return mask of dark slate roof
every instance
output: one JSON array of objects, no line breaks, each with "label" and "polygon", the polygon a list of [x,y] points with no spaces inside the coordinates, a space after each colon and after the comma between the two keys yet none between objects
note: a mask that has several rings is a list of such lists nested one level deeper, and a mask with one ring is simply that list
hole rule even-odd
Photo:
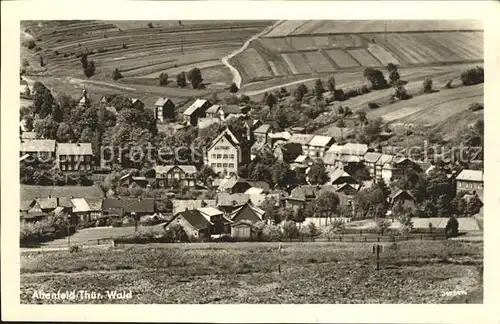
[{"label": "dark slate roof", "polygon": [[201,214],[199,210],[190,210],[182,212],[181,212],[176,216],[178,217],[182,217],[191,225],[198,230],[201,230],[207,228],[207,227],[212,224]]},{"label": "dark slate roof", "polygon": [[67,197],[60,197],[59,199],[58,206],[68,208],[73,208],[75,207],[73,203],[71,202],[71,198]]},{"label": "dark slate roof", "polygon": [[20,211],[27,211],[32,207],[35,202],[35,200],[33,199],[25,199],[20,201]]},{"label": "dark slate roof", "polygon": [[247,181],[251,186],[256,188],[260,188],[266,191],[268,191],[270,190],[270,186],[267,182],[263,181]]},{"label": "dark slate roof", "polygon": [[49,198],[49,196],[54,197],[63,197],[86,198],[93,198],[104,197],[104,192],[97,186],[46,186],[24,185],[20,185],[20,195],[21,199]]},{"label": "dark slate roof", "polygon": [[137,199],[133,199],[129,198],[125,199],[109,198],[105,198],[102,203],[102,211],[108,211],[112,208],[123,208],[123,211],[127,213],[138,212],[145,212],[154,213],[154,199],[150,198],[141,199],[141,200]]}]

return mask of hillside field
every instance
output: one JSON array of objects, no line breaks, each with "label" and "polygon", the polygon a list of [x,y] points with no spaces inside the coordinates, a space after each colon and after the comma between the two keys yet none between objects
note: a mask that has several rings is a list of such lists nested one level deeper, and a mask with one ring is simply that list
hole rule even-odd
[{"label": "hillside field", "polygon": [[[141,99],[150,105],[161,95],[166,95],[176,102],[181,102],[194,97],[203,96],[216,91],[223,91],[231,83],[231,75],[226,67],[221,63],[221,58],[240,47],[248,39],[273,23],[268,21],[152,21],[152,28],[148,27],[148,21],[77,21],[23,21],[21,25],[21,42],[32,38],[36,43],[37,48],[31,50],[21,47],[21,58],[29,61],[27,80],[46,82],[56,92],[65,92],[74,96],[79,96],[85,87],[89,93],[97,98],[110,91],[119,92],[127,96]],[[175,75],[183,71],[188,71],[196,66],[201,70],[204,80],[205,90],[192,90],[189,84],[186,88],[176,88]],[[96,63],[96,74],[89,78],[84,75],[79,56],[86,52],[91,53],[88,57]],[[160,73],[168,73],[170,82],[168,86],[159,86],[158,77]],[[124,78],[117,81],[112,80],[112,72],[117,68]],[[41,55],[45,63],[43,67],[38,63]]]},{"label": "hillside field", "polygon": [[[132,299],[62,300],[57,302],[70,303],[132,303],[136,304],[159,303],[219,303],[223,304],[260,303],[440,303],[482,303],[482,279],[483,248],[481,243],[470,243],[438,241],[386,243],[381,257],[381,269],[377,271],[371,245],[362,244],[318,242],[314,243],[282,243],[281,276],[278,272],[278,243],[203,243],[136,246],[95,250],[89,249],[71,254],[67,251],[32,253],[26,252],[21,255],[21,284],[20,297],[22,303],[53,303],[55,300],[32,300],[33,290],[42,289],[46,292],[73,290],[98,290],[103,294],[108,290],[131,290]],[[445,291],[466,291],[465,295],[455,297],[445,296]]]},{"label": "hillside field", "polygon": [[[257,39],[242,53],[234,58],[233,62],[241,68],[244,84],[250,84],[255,81],[277,77],[303,75],[301,76],[322,75],[353,70],[362,70],[367,67],[384,67],[390,62],[402,67],[437,65],[457,63],[478,62],[483,61],[483,34],[481,22],[475,21],[323,21],[299,21],[284,21],[277,24],[267,33]],[[248,73],[248,67],[253,66],[256,60],[260,62],[258,68]]]}]

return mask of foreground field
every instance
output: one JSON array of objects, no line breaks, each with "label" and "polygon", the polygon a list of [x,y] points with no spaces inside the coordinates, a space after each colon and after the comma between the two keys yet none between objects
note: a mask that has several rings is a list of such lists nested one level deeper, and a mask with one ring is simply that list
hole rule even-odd
[{"label": "foreground field", "polygon": [[[21,302],[26,303],[68,303],[73,302],[96,303],[365,303],[436,303],[459,302],[482,303],[482,275],[483,253],[481,244],[445,242],[415,242],[386,245],[381,257],[381,269],[377,272],[371,245],[330,243],[284,243],[282,251],[281,276],[277,270],[279,257],[276,243],[188,244],[173,244],[160,247],[132,247],[124,249],[86,250],[70,254],[66,251],[40,253],[23,253],[21,263]],[[130,300],[105,299],[74,301],[36,300],[32,298],[34,291],[56,292],[60,289],[96,291],[105,295],[105,290],[124,290],[133,292]],[[457,291],[467,292],[459,301],[445,293]]]}]

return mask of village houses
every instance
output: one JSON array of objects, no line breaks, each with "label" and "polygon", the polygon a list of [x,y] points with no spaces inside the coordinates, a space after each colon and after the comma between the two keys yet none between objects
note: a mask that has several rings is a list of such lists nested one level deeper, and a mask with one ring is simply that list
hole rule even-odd
[{"label": "village houses", "polygon": [[154,107],[155,119],[157,123],[163,123],[167,121],[172,120],[175,118],[175,106],[174,102],[170,99],[165,97],[161,97],[155,102]]},{"label": "village houses", "polygon": [[217,174],[226,175],[237,174],[239,166],[249,161],[250,156],[248,150],[244,148],[240,142],[232,132],[227,128],[217,136],[207,150],[207,163]]},{"label": "village houses", "polygon": [[168,188],[177,185],[184,187],[194,187],[196,184],[196,178],[197,170],[195,166],[191,165],[168,165],[164,166],[156,165],[155,170],[157,185],[160,188]]},{"label": "village houses", "polygon": [[208,100],[200,99],[196,99],[194,103],[189,106],[183,113],[183,120],[188,124],[190,124],[196,127],[198,123],[198,119],[202,117],[206,117],[206,111],[211,105],[211,104]]},{"label": "village houses", "polygon": [[57,146],[56,161],[58,168],[62,171],[91,171],[93,168],[93,154],[92,147],[91,143],[58,143]]},{"label": "village houses", "polygon": [[457,192],[464,192],[470,194],[477,194],[482,200],[484,193],[484,175],[482,170],[474,170],[464,169],[459,173],[455,179],[456,183],[456,188]]}]

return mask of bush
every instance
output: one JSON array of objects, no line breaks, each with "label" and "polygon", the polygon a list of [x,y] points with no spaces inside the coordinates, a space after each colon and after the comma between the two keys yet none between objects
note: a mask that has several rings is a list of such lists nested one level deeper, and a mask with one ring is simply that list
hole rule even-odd
[{"label": "bush", "polygon": [[60,54],[56,49],[53,54],[56,56],[58,56]]},{"label": "bush", "polygon": [[379,108],[379,104],[376,102],[370,101],[369,103],[368,101],[368,106],[370,109],[374,109]]},{"label": "bush", "polygon": [[361,87],[361,93],[364,94],[365,94],[370,92],[370,88],[369,90],[368,86],[365,85]]},{"label": "bush", "polygon": [[478,66],[479,67],[473,68],[475,69],[470,69],[466,71],[461,74],[461,80],[463,85],[473,85],[477,84],[484,83],[484,70],[483,68]]},{"label": "bush", "polygon": [[477,103],[474,103],[470,104],[468,108],[470,112],[471,111],[474,111],[483,110],[484,108],[483,104]]},{"label": "bush", "polygon": [[426,78],[423,83],[423,89],[424,93],[431,93],[433,92],[432,85],[433,87],[433,83],[432,79],[428,78]]},{"label": "bush", "polygon": [[23,46],[29,49],[32,49],[36,47],[36,44],[34,40],[30,39],[31,40],[27,40],[23,42]]},{"label": "bush", "polygon": [[146,25],[150,28],[154,28],[153,24],[154,23],[150,22]]},{"label": "bush", "polygon": [[75,245],[71,246],[70,245],[69,252],[71,253],[80,252],[81,250],[81,248],[79,246]]},{"label": "bush", "polygon": [[334,92],[334,96],[333,96],[335,101],[343,101],[347,99],[348,99],[345,94],[343,90],[341,89],[336,89]]},{"label": "bush", "polygon": [[120,71],[119,71],[117,67],[113,72],[112,76],[113,80],[117,81],[118,80],[123,78],[123,76]]},{"label": "bush", "polygon": [[453,216],[449,218],[445,228],[445,234],[447,238],[457,237],[459,232],[459,223],[457,219]]}]

